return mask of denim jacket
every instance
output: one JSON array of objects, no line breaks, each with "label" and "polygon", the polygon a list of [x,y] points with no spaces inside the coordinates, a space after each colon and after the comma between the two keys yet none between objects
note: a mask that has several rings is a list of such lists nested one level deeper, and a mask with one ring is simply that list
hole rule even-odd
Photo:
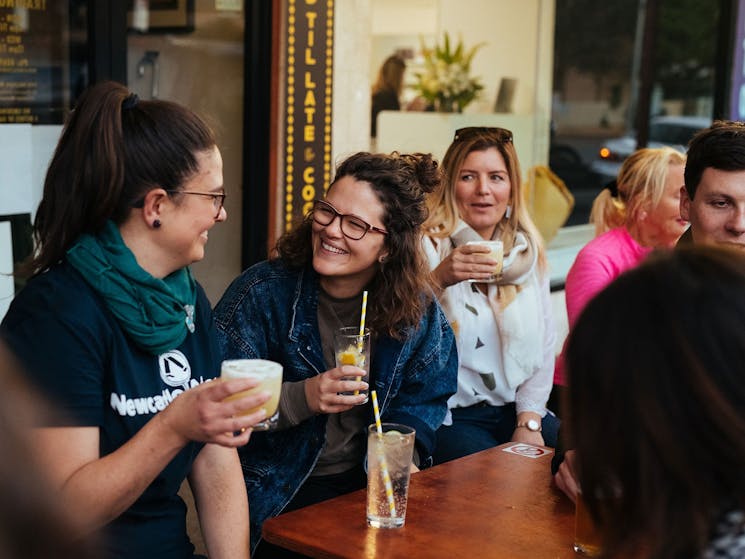
[{"label": "denim jacket", "polygon": [[[263,358],[283,363],[284,381],[297,382],[326,371],[317,319],[319,276],[309,267],[302,270],[290,269],[279,259],[256,264],[232,282],[214,312],[222,352],[224,359],[247,358]],[[457,356],[454,335],[438,304],[432,302],[417,329],[410,329],[401,341],[382,335],[376,340],[375,353],[371,362],[371,388],[377,391],[383,421],[406,424],[416,429],[417,448],[422,467],[430,465],[436,430],[441,424],[447,411],[447,400],[457,389]],[[259,541],[264,520],[279,514],[290,501],[312,471],[325,443],[327,414],[318,414],[289,429],[253,433],[248,444],[239,450],[250,503],[252,550]],[[370,423],[374,415],[370,406]]]}]

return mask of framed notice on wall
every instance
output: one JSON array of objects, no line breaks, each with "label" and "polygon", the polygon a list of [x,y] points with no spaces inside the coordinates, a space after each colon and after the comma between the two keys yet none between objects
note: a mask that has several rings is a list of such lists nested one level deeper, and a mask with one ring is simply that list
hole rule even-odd
[{"label": "framed notice on wall", "polygon": [[0,124],[59,124],[63,123],[67,99],[63,81],[69,70],[69,25],[68,2],[45,0],[30,0],[23,2],[0,2]]},{"label": "framed notice on wall", "polygon": [[194,0],[128,0],[128,28],[144,33],[186,33],[194,31]]},{"label": "framed notice on wall", "polygon": [[284,77],[284,137],[283,154],[284,188],[284,230],[288,230],[311,209],[313,200],[322,196],[329,183],[331,172],[331,139],[333,68],[333,28],[334,0],[287,0],[285,17],[286,31],[283,36],[286,59],[286,73]]}]

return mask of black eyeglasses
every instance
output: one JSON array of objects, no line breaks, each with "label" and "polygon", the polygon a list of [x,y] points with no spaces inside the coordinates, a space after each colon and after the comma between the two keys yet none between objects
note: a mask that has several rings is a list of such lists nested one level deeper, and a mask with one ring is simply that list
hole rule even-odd
[{"label": "black eyeglasses", "polygon": [[465,127],[465,128],[456,129],[453,141],[466,140],[470,137],[481,135],[491,136],[501,143],[511,143],[513,140],[513,135],[510,130],[498,127]]},{"label": "black eyeglasses", "polygon": [[357,216],[350,214],[342,214],[335,209],[331,204],[321,200],[315,200],[312,211],[312,217],[314,221],[320,225],[327,226],[331,224],[338,216],[340,219],[340,227],[343,234],[347,237],[353,240],[360,240],[371,230],[387,236],[388,232],[384,230],[371,225]]},{"label": "black eyeglasses", "polygon": [[174,194],[186,194],[195,195],[212,198],[212,202],[216,212],[214,219],[218,219],[223,208],[226,195],[225,193],[210,193],[193,191],[175,190],[166,190],[166,192]]}]

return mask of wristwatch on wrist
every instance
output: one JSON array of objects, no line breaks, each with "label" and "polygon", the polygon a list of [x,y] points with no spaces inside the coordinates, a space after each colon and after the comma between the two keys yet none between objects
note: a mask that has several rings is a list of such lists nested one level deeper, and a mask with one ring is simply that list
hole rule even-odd
[{"label": "wristwatch on wrist", "polygon": [[541,423],[534,419],[527,420],[529,421],[518,423],[515,428],[525,428],[532,432],[540,432],[542,429]]}]

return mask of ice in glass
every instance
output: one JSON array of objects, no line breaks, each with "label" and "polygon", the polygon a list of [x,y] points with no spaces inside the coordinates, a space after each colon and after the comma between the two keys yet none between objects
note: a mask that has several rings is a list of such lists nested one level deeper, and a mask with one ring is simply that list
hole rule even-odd
[{"label": "ice in glass", "polygon": [[[378,432],[375,424],[368,426],[368,449],[367,522],[369,526],[377,528],[398,528],[404,525],[406,512],[410,474],[410,466],[412,462],[415,437],[415,430],[408,426],[392,423],[382,423],[382,437]],[[390,484],[386,483],[386,478],[390,480]]]},{"label": "ice in glass", "polygon": [[[369,383],[370,345],[370,331],[366,327],[362,336],[360,336],[360,332],[358,327],[344,327],[337,330],[334,334],[334,349],[336,364],[337,368],[343,365],[353,365],[365,370],[364,376],[351,377],[347,380],[361,380]],[[367,395],[367,390],[360,392],[343,392],[344,395],[356,395],[360,393]]]}]

